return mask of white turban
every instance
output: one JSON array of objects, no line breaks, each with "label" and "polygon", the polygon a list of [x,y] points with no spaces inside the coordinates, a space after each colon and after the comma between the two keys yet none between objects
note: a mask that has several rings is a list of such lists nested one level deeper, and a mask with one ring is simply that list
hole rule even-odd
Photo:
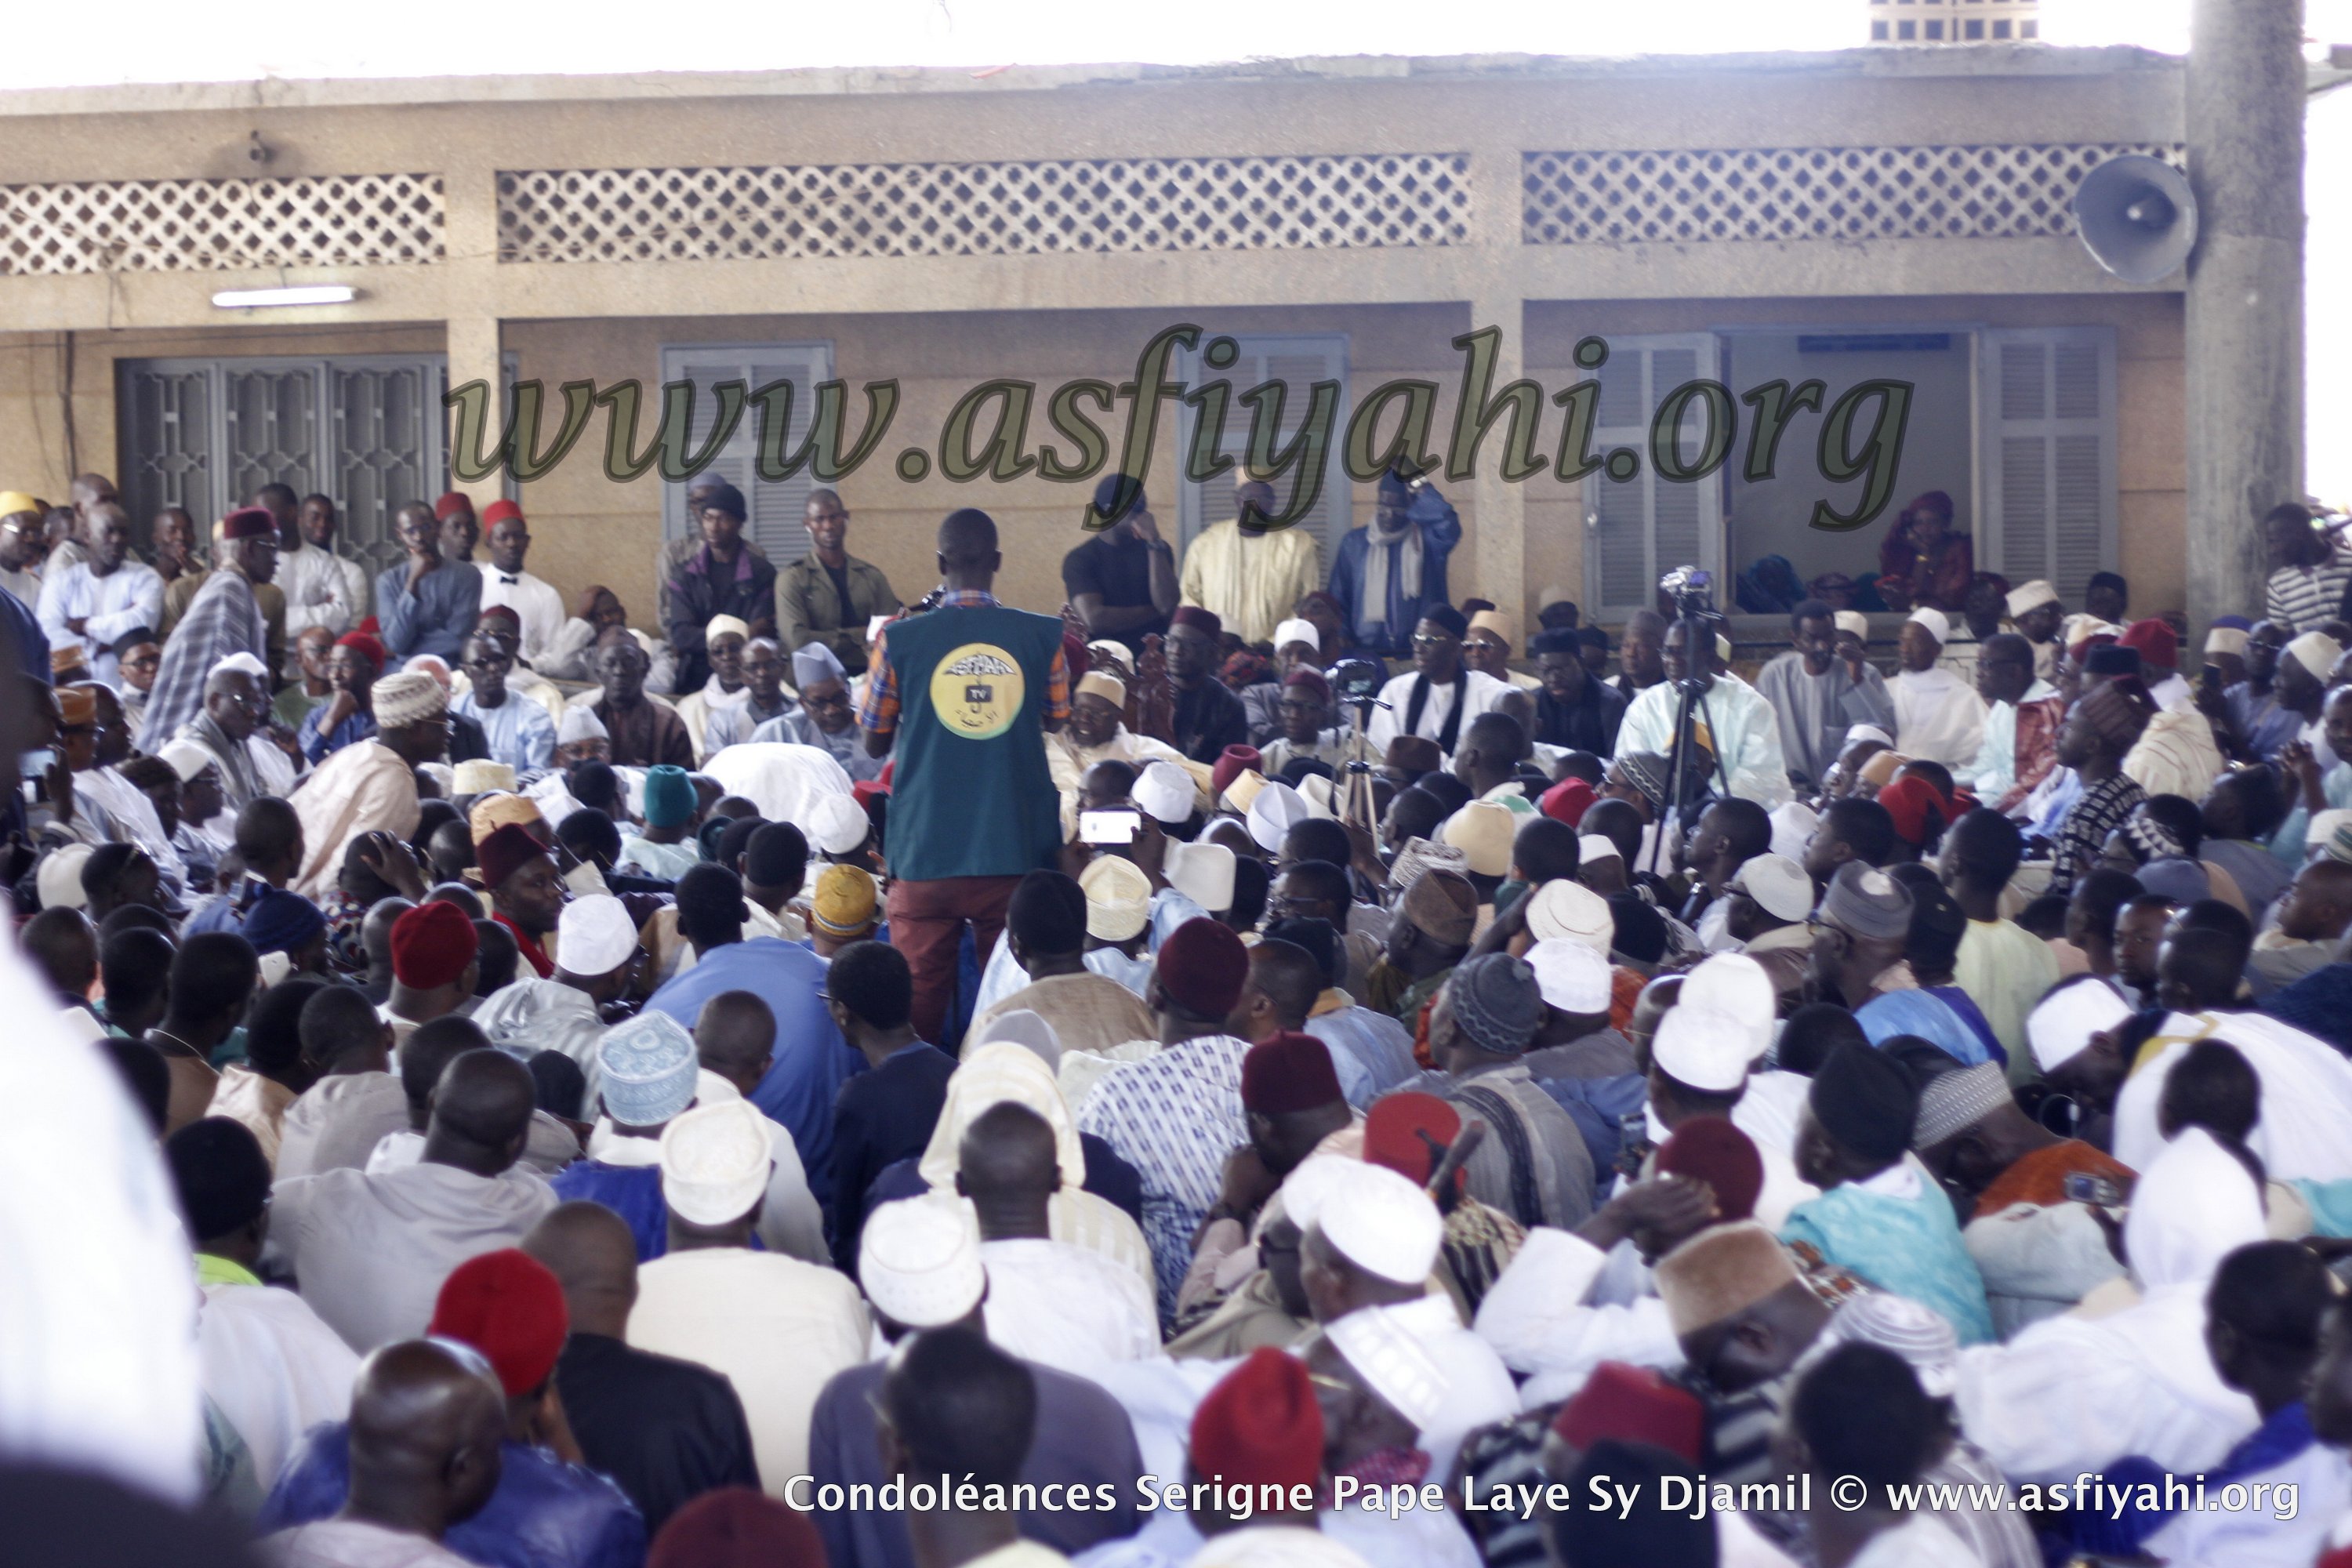
[{"label": "white turban", "polygon": [[558,727],[557,736],[559,744],[572,744],[593,739],[609,739],[609,731],[594,713],[591,703],[581,700],[567,703]]},{"label": "white turban", "polygon": [[1320,653],[1319,634],[1312,624],[1303,619],[1293,618],[1281,621],[1275,629],[1272,644],[1277,655],[1285,646],[1292,642],[1302,642]]}]

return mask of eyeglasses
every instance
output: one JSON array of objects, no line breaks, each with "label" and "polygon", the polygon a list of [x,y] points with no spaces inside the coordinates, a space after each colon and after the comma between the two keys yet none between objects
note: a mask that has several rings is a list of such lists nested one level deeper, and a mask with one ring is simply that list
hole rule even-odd
[{"label": "eyeglasses", "polygon": [[805,706],[815,708],[847,710],[851,704],[846,691],[830,696],[822,697],[803,696],[803,701]]},{"label": "eyeglasses", "polygon": [[1434,647],[1454,644],[1458,645],[1459,640],[1447,634],[1430,635],[1426,634],[1416,634],[1411,638],[1412,646],[1419,647]]},{"label": "eyeglasses", "polygon": [[510,667],[510,661],[503,658],[485,658],[464,661],[463,667],[467,669],[486,671],[496,669],[503,669]]}]

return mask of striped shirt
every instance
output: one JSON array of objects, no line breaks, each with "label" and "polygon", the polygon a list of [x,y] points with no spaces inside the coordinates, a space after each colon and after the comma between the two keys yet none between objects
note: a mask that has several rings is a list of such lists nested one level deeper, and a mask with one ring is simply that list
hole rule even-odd
[{"label": "striped shirt", "polygon": [[2147,797],[2141,785],[2121,771],[2106,779],[2085,785],[2061,822],[2053,844],[2053,863],[2048,890],[2059,894],[2069,894],[2078,872],[2078,861],[2095,866],[2109,834],[2120,826]]},{"label": "striped shirt", "polygon": [[2334,542],[2330,557],[2318,567],[2288,566],[2271,573],[2267,584],[2265,617],[2279,625],[2292,626],[2296,635],[2315,628],[2323,621],[2338,616],[2347,584],[2352,584],[2352,547],[2340,538]]},{"label": "striped shirt", "polygon": [[1140,1174],[1143,1187],[1142,1225],[1150,1248],[1162,1310],[1171,1313],[1192,1256],[1192,1238],[1222,1192],[1223,1165],[1230,1152],[1248,1141],[1240,1094],[1242,1062],[1251,1044],[1230,1035],[1211,1035],[1162,1048],[1145,1059],[1117,1067],[1102,1077],[1078,1113],[1078,1130],[1102,1138]]}]

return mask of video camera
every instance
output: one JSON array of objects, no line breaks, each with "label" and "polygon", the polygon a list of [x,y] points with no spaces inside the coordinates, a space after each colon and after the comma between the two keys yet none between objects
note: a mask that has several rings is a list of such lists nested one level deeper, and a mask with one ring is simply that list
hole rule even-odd
[{"label": "video camera", "polygon": [[1381,670],[1379,665],[1368,659],[1348,658],[1334,664],[1326,673],[1336,703],[1367,703],[1376,700],[1382,683]]},{"label": "video camera", "polygon": [[1657,586],[1674,601],[1677,616],[1712,616],[1716,612],[1711,595],[1713,575],[1704,569],[1685,564],[1673,570],[1661,578]]}]

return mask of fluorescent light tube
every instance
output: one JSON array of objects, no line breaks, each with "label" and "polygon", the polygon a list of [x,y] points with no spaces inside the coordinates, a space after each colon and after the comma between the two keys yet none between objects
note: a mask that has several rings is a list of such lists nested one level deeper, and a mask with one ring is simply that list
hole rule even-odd
[{"label": "fluorescent light tube", "polygon": [[314,285],[217,292],[212,298],[213,306],[224,309],[253,309],[338,304],[352,302],[358,295],[354,287],[344,285]]}]

